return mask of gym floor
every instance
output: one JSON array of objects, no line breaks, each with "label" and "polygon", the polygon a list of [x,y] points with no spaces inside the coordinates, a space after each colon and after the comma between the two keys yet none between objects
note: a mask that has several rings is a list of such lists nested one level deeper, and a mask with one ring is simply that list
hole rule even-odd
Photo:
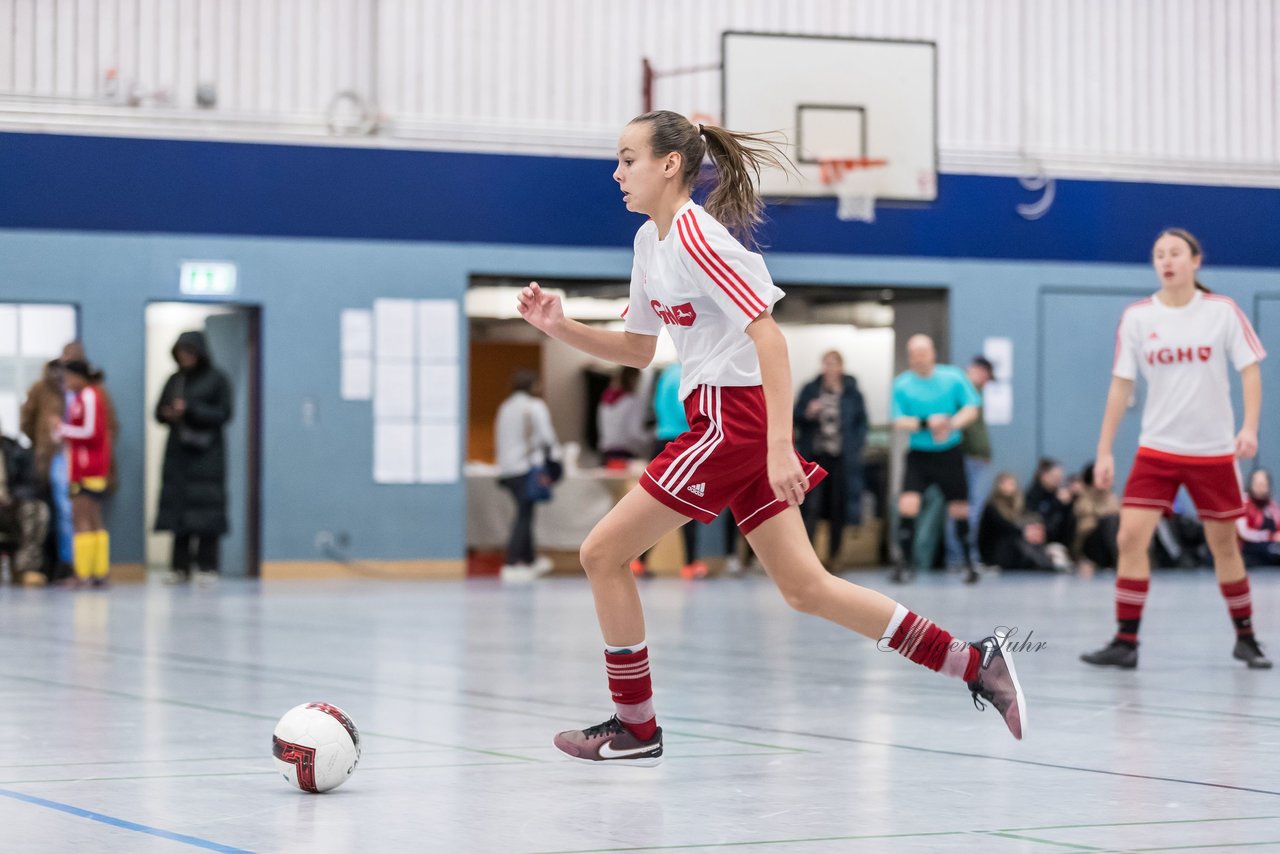
[{"label": "gym floor", "polygon": [[[179,852],[187,850],[284,852],[923,851],[1218,851],[1236,846],[1280,850],[1280,672],[1248,670],[1231,659],[1232,627],[1210,572],[1158,573],[1144,617],[1140,668],[1130,672],[1094,671],[1077,654],[1105,643],[1113,629],[1113,577],[1002,576],[966,588],[953,576],[929,576],[906,588],[890,588],[883,573],[852,574],[965,638],[976,639],[999,625],[1015,626],[1030,648],[1014,655],[1029,703],[1027,737],[1016,743],[992,709],[976,711],[965,688],[827,623],[789,611],[766,578],[643,581],[659,720],[665,730],[666,760],[655,769],[594,767],[564,758],[550,744],[555,731],[597,723],[612,714],[589,589],[581,577],[551,577],[519,586],[488,579],[453,582],[226,582],[212,590],[124,584],[102,592],[0,589],[0,852]],[[269,739],[277,717],[299,702],[325,700],[346,709],[363,733],[363,757],[353,778],[332,794],[308,795],[289,787],[273,768]],[[1260,640],[1280,642],[1280,578],[1254,573],[1254,605]]]}]

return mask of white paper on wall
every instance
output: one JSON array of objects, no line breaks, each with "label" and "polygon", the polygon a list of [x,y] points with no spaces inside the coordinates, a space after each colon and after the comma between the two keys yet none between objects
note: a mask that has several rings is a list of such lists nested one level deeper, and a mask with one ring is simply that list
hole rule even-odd
[{"label": "white paper on wall", "polygon": [[373,365],[372,359],[367,355],[346,355],[342,357],[341,368],[341,395],[344,400],[370,400],[372,396],[372,387]]},{"label": "white paper on wall", "polygon": [[986,425],[1006,425],[1012,423],[1013,407],[1013,395],[1011,383],[993,380],[983,387],[983,417]]},{"label": "white paper on wall", "polygon": [[340,330],[341,354],[346,355],[360,355],[367,356],[372,353],[373,335],[373,319],[372,312],[366,309],[346,309],[341,312]]},{"label": "white paper on wall", "polygon": [[411,300],[389,299],[377,299],[374,303],[374,322],[375,350],[378,361],[394,360],[413,361],[415,348],[415,302]]},{"label": "white paper on wall", "polygon": [[415,415],[415,401],[416,389],[414,380],[415,370],[413,363],[386,363],[378,361],[374,371],[374,419],[393,418],[413,419]]},{"label": "white paper on wall", "polygon": [[1013,348],[1012,339],[1005,337],[989,337],[984,339],[983,350],[984,357],[993,364],[994,378],[1003,382],[1010,382],[1013,377]]},{"label": "white paper on wall", "polygon": [[418,367],[419,400],[418,418],[425,422],[455,421],[459,418],[460,402],[460,373],[456,365],[422,365]]},{"label": "white paper on wall", "polygon": [[451,300],[422,300],[417,302],[418,360],[424,363],[456,363],[458,359],[458,325],[459,321],[458,302]]},{"label": "white paper on wall", "polygon": [[374,427],[373,475],[375,483],[413,483],[415,479],[415,427],[412,421],[394,421],[376,420]]},{"label": "white paper on wall", "polygon": [[427,423],[418,425],[418,452],[417,481],[424,483],[453,483],[459,480],[460,459],[459,448],[459,429],[456,423],[435,424]]},{"label": "white paper on wall", "polygon": [[66,344],[76,339],[76,311],[73,306],[56,304],[44,305],[19,305],[19,320],[22,351],[24,356],[46,360],[58,357]]}]

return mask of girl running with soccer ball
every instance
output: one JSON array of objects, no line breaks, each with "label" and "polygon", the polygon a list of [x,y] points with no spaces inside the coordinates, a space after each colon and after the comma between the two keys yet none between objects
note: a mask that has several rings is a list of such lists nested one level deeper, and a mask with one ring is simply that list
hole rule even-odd
[{"label": "girl running with soccer ball", "polygon": [[[792,444],[792,392],[786,342],[770,312],[783,293],[773,283],[760,255],[745,248],[733,234],[749,242],[762,207],[752,179],[764,165],[781,165],[781,153],[762,138],[693,123],[671,111],[657,111],[636,118],[621,132],[615,173],[627,210],[649,217],[637,233],[624,331],[607,331],[564,318],[560,300],[532,283],[519,294],[519,311],[536,329],[599,358],[643,369],[653,358],[658,334],[666,326],[683,366],[681,394],[691,428],[650,463],[639,483],[595,527],[581,546],[581,560],[589,579],[605,644],[605,665],[616,713],[603,724],[557,734],[555,745],[580,760],[651,766],[661,760],[663,744],[653,701],[644,616],[630,562],[691,518],[708,524],[727,506],[789,606],[837,623],[893,649],[918,664],[965,681],[975,697],[991,701],[1014,736],[1021,739],[1027,717],[1022,692],[1001,633],[969,645],[887,597],[827,573],[811,547],[798,506],[827,472],[797,455]],[[691,200],[692,186],[709,156],[718,180],[704,207]]]},{"label": "girl running with soccer ball", "polygon": [[[1230,298],[1213,294],[1195,279],[1203,257],[1198,241],[1183,229],[1167,229],[1156,239],[1152,261],[1162,283],[1159,292],[1126,308],[1117,333],[1115,362],[1098,446],[1094,478],[1098,488],[1109,489],[1114,479],[1113,441],[1140,372],[1149,385],[1137,455],[1125,489],[1118,538],[1119,553],[1116,588],[1117,633],[1108,646],[1080,657],[1093,665],[1135,668],[1138,660],[1138,629],[1150,582],[1148,549],[1162,513],[1171,511],[1179,487],[1185,484],[1202,520],[1220,588],[1237,633],[1233,656],[1258,670],[1272,667],[1254,636],[1249,585],[1236,534],[1235,519],[1246,513],[1237,460],[1255,457],[1262,391],[1259,363],[1266,354],[1246,316]],[[1244,402],[1243,427],[1235,434],[1228,371],[1229,364],[1241,373]]]}]

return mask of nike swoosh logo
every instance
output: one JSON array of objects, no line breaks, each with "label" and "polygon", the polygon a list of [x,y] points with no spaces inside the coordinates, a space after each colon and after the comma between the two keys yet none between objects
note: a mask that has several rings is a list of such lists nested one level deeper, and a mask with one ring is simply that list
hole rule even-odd
[{"label": "nike swoosh logo", "polygon": [[601,745],[599,749],[599,753],[601,757],[606,759],[621,758],[649,752],[655,749],[656,745],[650,745],[634,748],[622,750],[613,750],[610,742]]},{"label": "nike swoosh logo", "polygon": [[997,649],[996,643],[987,643],[983,652],[981,663],[981,668],[985,669],[991,662]]}]

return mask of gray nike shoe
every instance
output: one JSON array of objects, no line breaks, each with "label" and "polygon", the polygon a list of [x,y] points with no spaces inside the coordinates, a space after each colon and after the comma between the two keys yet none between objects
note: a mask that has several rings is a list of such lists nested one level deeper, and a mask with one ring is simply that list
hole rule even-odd
[{"label": "gray nike shoe", "polygon": [[968,683],[976,709],[981,710],[985,709],[982,699],[990,702],[1001,715],[1013,736],[1020,741],[1023,737],[1027,717],[1025,700],[1016,673],[1010,651],[1005,646],[1006,634],[999,632],[972,645],[979,650],[981,658],[977,679]]},{"label": "gray nike shoe", "polygon": [[1110,666],[1125,669],[1137,668],[1138,660],[1137,646],[1113,639],[1107,646],[1090,653],[1085,653],[1080,656],[1080,660],[1093,665],[1102,666]]},{"label": "gray nike shoe", "polygon": [[1268,669],[1272,668],[1272,662],[1266,656],[1257,640],[1252,636],[1238,638],[1233,651],[1233,657],[1246,663],[1250,669]]},{"label": "gray nike shoe", "polygon": [[557,734],[554,739],[555,746],[570,757],[584,761],[648,767],[661,763],[663,751],[662,728],[658,727],[650,740],[642,741],[633,734],[615,716],[602,723],[582,730],[567,731]]}]

